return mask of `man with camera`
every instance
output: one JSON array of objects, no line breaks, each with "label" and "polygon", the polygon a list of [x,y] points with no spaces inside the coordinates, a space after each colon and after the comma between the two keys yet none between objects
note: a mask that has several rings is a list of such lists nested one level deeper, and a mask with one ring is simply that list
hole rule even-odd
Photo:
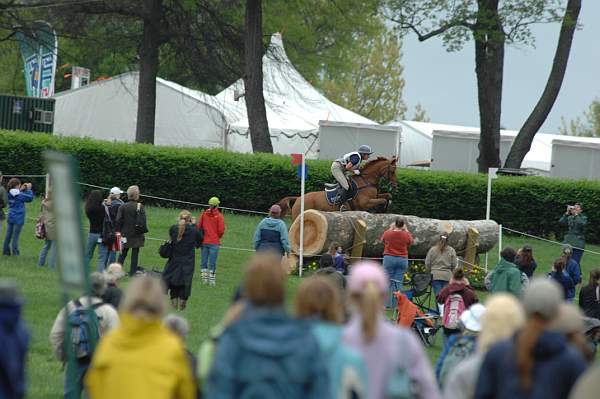
[{"label": "man with camera", "polygon": [[563,243],[571,245],[573,247],[572,258],[574,260],[580,265],[581,259],[582,258],[585,245],[585,228],[587,224],[587,216],[583,215],[581,204],[577,203],[573,205],[568,205],[565,214],[560,218],[559,223],[568,227],[568,231],[564,237]]}]

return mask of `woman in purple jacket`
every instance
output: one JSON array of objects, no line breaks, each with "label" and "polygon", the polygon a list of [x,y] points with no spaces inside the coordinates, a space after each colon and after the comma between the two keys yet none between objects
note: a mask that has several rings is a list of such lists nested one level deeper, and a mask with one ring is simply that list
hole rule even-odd
[{"label": "woman in purple jacket", "polygon": [[19,239],[21,231],[25,222],[25,218],[26,212],[25,203],[33,200],[34,195],[31,190],[32,186],[31,183],[23,183],[22,185],[20,180],[16,178],[12,178],[8,183],[7,187],[8,193],[8,206],[9,208],[7,220],[7,229],[3,247],[3,255],[8,256],[12,255],[16,256],[20,255],[19,246]]}]

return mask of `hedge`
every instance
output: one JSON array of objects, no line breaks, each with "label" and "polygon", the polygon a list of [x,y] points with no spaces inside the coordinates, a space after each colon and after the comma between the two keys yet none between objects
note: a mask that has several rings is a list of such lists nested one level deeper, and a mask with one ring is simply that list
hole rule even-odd
[{"label": "hedge", "polygon": [[[210,196],[217,195],[227,207],[264,211],[273,203],[286,196],[298,195],[300,186],[289,157],[267,154],[243,154],[226,152],[221,150],[189,149],[97,141],[89,139],[57,137],[45,134],[0,131],[0,170],[12,174],[41,174],[44,170],[42,154],[45,149],[53,149],[73,154],[79,160],[81,181],[107,187],[116,185],[122,188],[138,183],[143,193],[205,204]],[[568,203],[581,202],[590,221],[587,237],[589,242],[600,243],[600,224],[594,222],[600,211],[600,182],[582,180],[578,181],[539,177],[514,177],[500,176],[493,184],[491,218],[509,228],[546,237],[556,235],[559,240],[565,231],[556,223]],[[397,174],[398,184],[390,212],[442,219],[485,219],[486,191],[486,175],[400,169]],[[306,190],[321,190],[324,182],[331,181],[329,161],[309,161],[309,177]]]}]

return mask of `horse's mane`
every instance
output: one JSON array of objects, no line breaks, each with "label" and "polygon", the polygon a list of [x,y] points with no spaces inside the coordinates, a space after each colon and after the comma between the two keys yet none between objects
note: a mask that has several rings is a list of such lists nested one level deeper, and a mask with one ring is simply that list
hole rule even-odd
[{"label": "horse's mane", "polygon": [[387,162],[391,162],[391,160],[385,157],[380,156],[375,159],[368,161],[365,166],[364,169],[367,170],[385,161]]}]

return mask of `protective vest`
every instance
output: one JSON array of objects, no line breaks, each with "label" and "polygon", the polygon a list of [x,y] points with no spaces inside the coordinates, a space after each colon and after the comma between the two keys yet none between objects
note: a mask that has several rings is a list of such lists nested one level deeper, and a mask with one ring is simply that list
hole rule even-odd
[{"label": "protective vest", "polygon": [[345,166],[349,163],[353,163],[353,168],[351,169],[359,169],[362,158],[360,154],[357,152],[351,152],[346,154],[342,157],[336,160],[338,162]]}]

